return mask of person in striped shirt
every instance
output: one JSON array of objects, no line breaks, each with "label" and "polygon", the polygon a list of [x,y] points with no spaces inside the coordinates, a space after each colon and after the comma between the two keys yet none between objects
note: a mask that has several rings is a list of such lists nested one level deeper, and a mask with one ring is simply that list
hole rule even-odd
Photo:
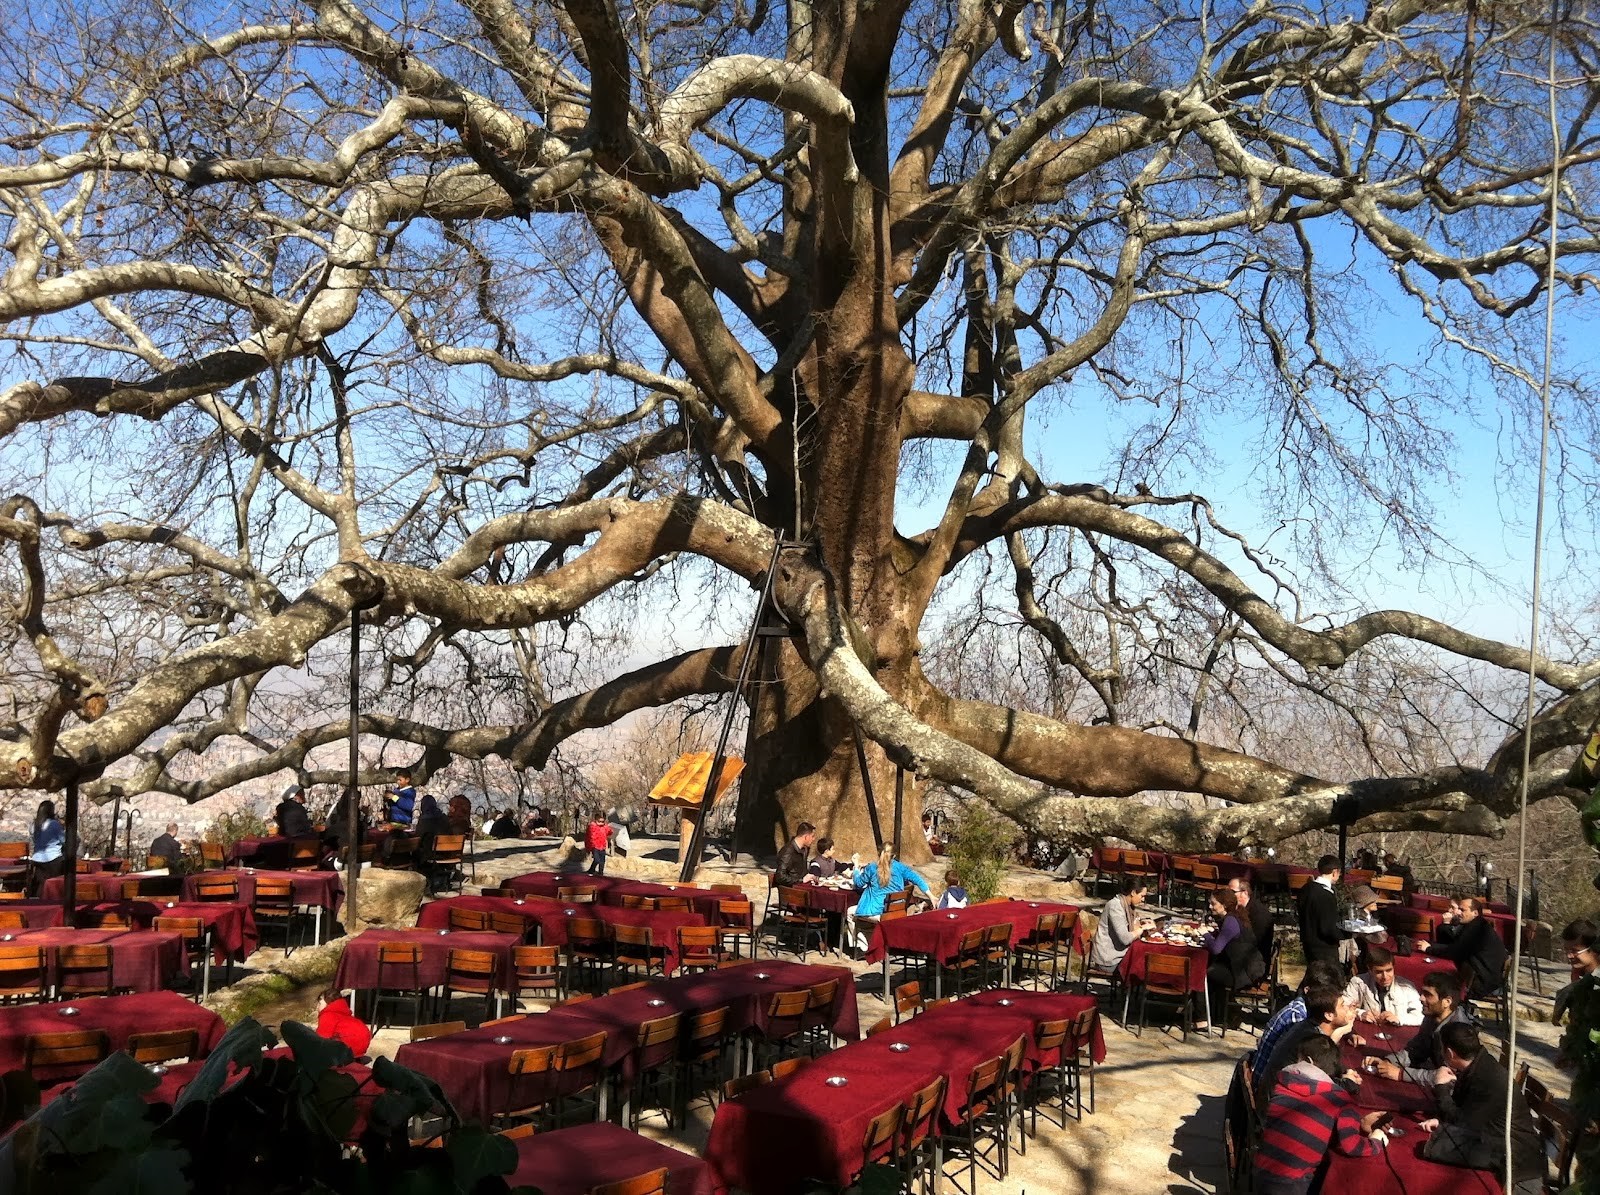
[{"label": "person in striped shirt", "polygon": [[1375,1125],[1384,1112],[1360,1113],[1350,1092],[1331,1076],[1340,1070],[1338,1048],[1330,1038],[1320,1033],[1305,1037],[1297,1051],[1297,1061],[1282,1071],[1264,1115],[1262,1139],[1254,1158],[1255,1195],[1307,1195],[1321,1162],[1330,1148],[1357,1157],[1376,1154],[1387,1145],[1387,1135]]}]

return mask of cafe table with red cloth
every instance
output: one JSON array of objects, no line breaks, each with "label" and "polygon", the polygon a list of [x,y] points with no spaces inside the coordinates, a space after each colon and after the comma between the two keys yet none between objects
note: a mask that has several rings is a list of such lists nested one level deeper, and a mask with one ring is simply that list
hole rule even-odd
[{"label": "cafe table with red cloth", "polygon": [[[957,954],[962,936],[973,930],[1006,923],[1011,929],[1009,941],[1013,944],[1033,931],[1040,916],[1054,913],[1077,912],[1077,906],[1047,902],[996,900],[957,910],[931,910],[912,916],[877,922],[865,961],[883,963],[885,991],[889,989],[889,953],[918,954],[931,958],[937,964],[951,961]],[[934,970],[934,994],[938,999],[942,986],[941,972],[936,964]],[[1083,929],[1080,920],[1074,930],[1074,947],[1081,950]]]},{"label": "cafe table with red cloth", "polygon": [[[107,1033],[111,1050],[125,1049],[132,1034],[193,1028],[197,1032],[200,1056],[210,1054],[227,1030],[221,1018],[214,1012],[174,992],[160,991],[148,993],[107,997],[86,997],[64,1002],[0,1007],[0,1073],[23,1068],[25,1037],[35,1034],[100,1029]],[[62,1015],[62,1008],[77,1008],[77,1015]]]},{"label": "cafe table with red cloth", "polygon": [[147,930],[55,928],[0,932],[0,945],[42,948],[45,952],[47,969],[53,974],[56,967],[56,953],[62,946],[105,945],[109,949],[111,986],[137,993],[161,992],[175,980],[189,976],[189,962],[181,934]]},{"label": "cafe table with red cloth", "polygon": [[[1025,1066],[1054,1063],[1038,1057],[1033,1045],[1036,1026],[1050,1020],[1067,1019],[1096,1004],[1093,996],[999,990],[923,1012],[886,1031],[821,1056],[794,1075],[719,1105],[705,1153],[725,1185],[763,1194],[805,1190],[807,1178],[844,1188],[863,1163],[862,1144],[867,1123],[891,1106],[906,1103],[915,1092],[942,1074],[949,1081],[943,1111],[946,1124],[961,1122],[970,1071],[1005,1052],[1020,1036],[1027,1039]],[[1103,1060],[1105,1047],[1097,1032],[1092,1049]],[[842,1086],[827,1085],[831,1076],[847,1080]]]},{"label": "cafe table with red cloth", "polygon": [[182,893],[184,901],[196,901],[199,883],[205,880],[232,878],[238,881],[238,901],[253,906],[256,882],[260,879],[289,880],[292,897],[296,904],[314,910],[316,921],[315,943],[323,941],[324,914],[329,923],[337,916],[343,897],[342,880],[338,872],[313,870],[279,871],[245,868],[227,868],[202,871],[184,877]]},{"label": "cafe table with red cloth", "polygon": [[522,943],[516,935],[490,932],[470,931],[453,932],[430,929],[395,929],[373,928],[361,932],[348,940],[339,962],[332,986],[338,989],[373,990],[380,986],[379,962],[380,948],[385,945],[415,945],[421,949],[417,981],[425,989],[442,985],[445,981],[448,955],[452,949],[486,952],[494,955],[497,969],[494,981],[496,989],[515,997],[513,950]]},{"label": "cafe table with red cloth", "polygon": [[515,1050],[557,1044],[605,1031],[607,1036],[601,1064],[617,1068],[624,1080],[630,1079],[639,1025],[675,1013],[688,1014],[723,1006],[729,1008],[726,1026],[731,1036],[763,1028],[772,993],[807,988],[834,978],[841,981],[831,1016],[834,1035],[853,1041],[860,1036],[854,980],[847,968],[765,960],[712,972],[676,977],[514,1021],[401,1045],[394,1060],[434,1079],[463,1119],[487,1123],[495,1112],[510,1104],[509,1058]]},{"label": "cafe table with red cloth", "polygon": [[1191,992],[1204,998],[1207,1022],[1212,1019],[1206,978],[1210,955],[1204,947],[1192,947],[1173,942],[1155,942],[1142,938],[1133,942],[1118,965],[1118,974],[1125,992],[1123,1022],[1127,1021],[1128,1004],[1131,998],[1132,981],[1144,981],[1148,959],[1151,954],[1162,954],[1190,958],[1189,985]]},{"label": "cafe table with red cloth", "polygon": [[[1493,925],[1508,951],[1512,948],[1517,926],[1516,918],[1508,914],[1485,912],[1482,916]],[[1444,924],[1445,911],[1434,909],[1409,908],[1403,911],[1409,919],[1424,920],[1429,924],[1429,939],[1436,939],[1440,925]],[[1394,911],[1399,906],[1388,906],[1378,911],[1377,918],[1387,926],[1395,917]]]},{"label": "cafe table with red cloth", "polygon": [[660,911],[596,904],[574,905],[539,897],[525,898],[523,904],[512,898],[466,896],[435,901],[423,906],[418,921],[419,926],[436,929],[449,927],[449,907],[456,907],[513,914],[538,928],[542,944],[562,947],[567,941],[567,927],[573,919],[588,917],[610,924],[650,928],[655,946],[666,948],[664,969],[667,974],[675,973],[680,963],[677,930],[683,926],[704,927],[707,923],[706,917],[696,912]]},{"label": "cafe table with red cloth", "polygon": [[1420,988],[1427,975],[1439,971],[1458,974],[1459,989],[1465,991],[1465,983],[1459,979],[1459,973],[1455,963],[1446,960],[1433,958],[1419,951],[1409,955],[1394,955],[1394,963],[1396,975],[1409,981],[1416,987]]},{"label": "cafe table with red cloth", "polygon": [[516,1170],[506,1178],[511,1187],[533,1186],[546,1195],[585,1195],[595,1186],[619,1182],[666,1168],[666,1195],[715,1195],[719,1191],[712,1168],[702,1159],[649,1139],[611,1122],[599,1122],[569,1127],[516,1140],[518,1159]]},{"label": "cafe table with red cloth", "polygon": [[620,877],[592,876],[581,873],[569,874],[534,871],[502,882],[502,887],[511,889],[517,896],[539,896],[555,899],[559,888],[593,889],[596,894],[595,903],[621,907],[626,896],[687,898],[691,910],[709,919],[706,924],[719,924],[720,901],[731,898],[731,894],[723,894],[683,885],[660,884]]}]

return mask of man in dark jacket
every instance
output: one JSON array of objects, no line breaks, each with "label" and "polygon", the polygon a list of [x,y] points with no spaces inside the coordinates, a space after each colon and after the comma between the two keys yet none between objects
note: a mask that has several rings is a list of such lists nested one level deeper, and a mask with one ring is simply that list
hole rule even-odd
[{"label": "man in dark jacket", "polygon": [[816,839],[816,829],[810,822],[801,822],[796,828],[794,837],[780,850],[774,874],[774,886],[787,886],[800,884],[807,874],[809,862],[806,854]]},{"label": "man in dark jacket", "polygon": [[309,817],[304,807],[305,795],[303,788],[298,785],[291,785],[285,791],[283,797],[275,811],[275,820],[278,834],[287,837],[304,837],[314,834]]},{"label": "man in dark jacket", "polygon": [[1330,854],[1322,856],[1317,865],[1318,875],[1302,887],[1298,903],[1298,919],[1305,959],[1309,962],[1321,960],[1339,963],[1339,945],[1342,937],[1337,896],[1333,890],[1341,878],[1338,857]]},{"label": "man in dark jacket", "polygon": [[1432,1083],[1432,1077],[1444,1063],[1442,1031],[1454,1024],[1476,1025],[1476,1017],[1469,1006],[1460,1002],[1457,976],[1453,972],[1441,970],[1427,973],[1418,990],[1424,1014],[1421,1026],[1404,1051],[1375,1063],[1375,1073],[1386,1079],[1411,1081],[1425,1087]]},{"label": "man in dark jacket", "polygon": [[182,862],[185,854],[182,844],[177,838],[178,824],[170,823],[163,834],[153,840],[148,852],[149,856],[165,859],[165,865],[169,870],[178,868]]},{"label": "man in dark jacket", "polygon": [[1249,879],[1237,878],[1228,882],[1228,888],[1236,893],[1239,901],[1238,915],[1248,927],[1262,958],[1270,964],[1274,934],[1273,912],[1267,900],[1255,898]]},{"label": "man in dark jacket", "polygon": [[1477,897],[1462,898],[1459,931],[1451,941],[1426,944],[1421,948],[1432,958],[1453,962],[1469,972],[1468,995],[1476,997],[1485,996],[1497,990],[1503,982],[1507,950],[1494,924],[1484,916],[1483,902]]},{"label": "man in dark jacket", "polygon": [[[1439,1030],[1444,1062],[1435,1077],[1440,1116],[1421,1125],[1432,1132],[1422,1155],[1432,1161],[1501,1172],[1505,1165],[1506,1098],[1510,1080],[1506,1069],[1483,1048],[1476,1025],[1455,1022]],[[1521,1091],[1513,1091],[1511,1107],[1511,1139],[1513,1195],[1540,1195],[1545,1168],[1544,1149]]]}]

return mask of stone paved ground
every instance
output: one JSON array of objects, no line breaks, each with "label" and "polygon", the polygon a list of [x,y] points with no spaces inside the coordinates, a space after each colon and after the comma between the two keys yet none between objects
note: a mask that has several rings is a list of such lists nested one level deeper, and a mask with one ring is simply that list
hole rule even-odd
[{"label": "stone paved ground", "polygon": [[[1063,1128],[1042,1121],[1025,1158],[1014,1155],[1012,1171],[1006,1182],[979,1178],[983,1195],[1149,1195],[1154,1192],[1188,1195],[1222,1190],[1222,1102],[1235,1061],[1255,1040],[1248,1032],[1230,1031],[1226,1038],[1192,1035],[1186,1044],[1177,1029],[1158,1022],[1137,1036],[1106,1015],[1103,1019],[1109,1057],[1096,1073],[1097,1112]],[[1564,1095],[1570,1084],[1553,1066],[1555,1034],[1548,1023],[1550,999],[1528,993],[1521,1002],[1533,1020],[1519,1029],[1519,1050],[1525,1049],[1535,1073]],[[510,875],[553,866],[559,853],[520,843],[488,850],[479,858],[476,885],[489,886]],[[710,1125],[709,1109],[703,1104],[696,1108],[689,1127],[668,1134],[658,1114],[643,1121],[642,1132],[695,1153],[703,1148]],[[861,1025],[870,1025],[890,1010],[879,994],[881,972],[856,962]],[[612,860],[610,873],[661,879],[671,871],[662,849],[659,858]],[[765,899],[763,875],[722,866],[703,871],[700,880],[745,882],[754,896]],[[1028,872],[1010,879],[1032,895],[1059,895],[1064,887]],[[309,1015],[308,1000],[298,999],[275,1007],[262,1018],[269,1021]],[[373,1052],[390,1056],[408,1036],[404,1029],[379,1032]],[[277,953],[265,950],[253,963],[269,965]],[[529,1001],[523,1012],[542,1007]]]}]

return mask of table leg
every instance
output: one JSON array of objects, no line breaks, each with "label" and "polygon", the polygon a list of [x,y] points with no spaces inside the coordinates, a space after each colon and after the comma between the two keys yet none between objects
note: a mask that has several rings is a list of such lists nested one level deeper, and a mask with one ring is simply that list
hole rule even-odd
[{"label": "table leg", "polygon": [[[1212,1021],[1212,1012],[1209,993],[1209,982],[1205,986],[1205,999],[1206,1019],[1209,1026]],[[1208,1038],[1212,1035],[1212,1030],[1208,1027],[1207,1034]]]},{"label": "table leg", "polygon": [[322,930],[323,906],[316,906],[314,925],[314,945],[320,945],[322,942]]},{"label": "table leg", "polygon": [[934,1000],[942,999],[942,967],[939,959],[936,956],[932,958],[933,967],[934,991]]},{"label": "table leg", "polygon": [[890,959],[887,951],[884,957],[882,966],[883,982],[883,995],[886,1002],[892,1001],[892,994],[890,986],[891,977],[890,974]]}]

